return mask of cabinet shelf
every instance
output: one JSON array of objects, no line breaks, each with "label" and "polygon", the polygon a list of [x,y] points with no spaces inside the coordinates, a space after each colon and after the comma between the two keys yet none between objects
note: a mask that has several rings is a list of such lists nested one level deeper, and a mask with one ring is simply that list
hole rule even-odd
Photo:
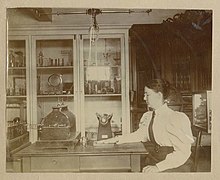
[{"label": "cabinet shelf", "polygon": [[37,95],[38,98],[50,98],[63,97],[74,97],[74,95],[72,94],[67,94],[69,95],[63,94],[61,95]]},{"label": "cabinet shelf", "polygon": [[85,94],[85,97],[108,97],[115,96],[113,97],[121,96],[121,94]]},{"label": "cabinet shelf", "polygon": [[17,98],[25,98],[27,97],[22,95],[19,95],[15,96],[8,96],[6,97],[12,99]]},{"label": "cabinet shelf", "polygon": [[73,66],[45,66],[43,67],[37,67],[37,70],[41,70],[54,69],[73,69]]},{"label": "cabinet shelf", "polygon": [[[6,108],[8,109],[12,108],[10,109],[20,109],[22,107],[18,106],[11,106],[7,105]],[[27,108],[25,105],[23,108]]]},{"label": "cabinet shelf", "polygon": [[84,65],[84,68],[93,67],[106,67],[107,66],[111,68],[121,68],[121,66],[119,65]]},{"label": "cabinet shelf", "polygon": [[8,70],[26,70],[26,67],[8,67]]}]

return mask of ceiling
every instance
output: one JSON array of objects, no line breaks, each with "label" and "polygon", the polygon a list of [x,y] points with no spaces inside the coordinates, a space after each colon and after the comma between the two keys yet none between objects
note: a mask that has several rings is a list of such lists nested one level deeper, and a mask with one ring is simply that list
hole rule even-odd
[{"label": "ceiling", "polygon": [[[89,15],[86,12],[87,9],[65,8],[11,8],[7,9],[8,21],[9,26],[13,27],[25,25],[62,25],[83,26],[88,26],[91,22],[91,15]],[[134,11],[137,13],[105,13],[107,11],[116,11],[114,12],[124,11],[128,12],[129,9],[104,9],[100,9],[103,13],[101,13],[96,16],[97,22],[99,26],[106,25],[122,25],[145,24],[159,24],[168,18],[172,18],[176,14],[185,12],[185,10],[177,9],[154,9],[149,13],[145,13],[150,9],[130,9],[132,11]],[[70,14],[72,13],[76,13],[78,12],[82,12],[82,14]],[[42,13],[40,19],[38,16],[39,12]],[[63,13],[68,15],[56,15]],[[55,13],[52,16],[51,13]],[[38,11],[36,14],[36,10]]]}]

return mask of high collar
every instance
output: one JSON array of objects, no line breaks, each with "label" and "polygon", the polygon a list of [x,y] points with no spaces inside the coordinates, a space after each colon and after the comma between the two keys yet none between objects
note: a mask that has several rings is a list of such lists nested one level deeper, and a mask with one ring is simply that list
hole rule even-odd
[{"label": "high collar", "polygon": [[166,112],[171,110],[167,105],[165,102],[163,105],[158,108],[159,109],[154,110],[156,115],[163,114],[164,112],[168,113]]}]

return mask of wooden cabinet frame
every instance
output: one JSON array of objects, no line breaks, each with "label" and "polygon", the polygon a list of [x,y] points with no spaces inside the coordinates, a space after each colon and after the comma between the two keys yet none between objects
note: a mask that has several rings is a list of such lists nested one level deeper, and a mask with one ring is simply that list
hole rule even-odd
[{"label": "wooden cabinet frame", "polygon": [[[33,26],[34,27],[27,27],[23,26],[25,27],[9,28],[9,35],[15,37],[21,36],[25,34],[28,41],[27,57],[29,63],[27,71],[27,75],[28,81],[27,86],[29,90],[27,96],[28,100],[28,108],[30,129],[30,141],[35,142],[38,138],[37,124],[38,124],[36,117],[37,117],[37,83],[36,50],[36,40],[65,39],[73,39],[73,45],[74,72],[74,88],[74,106],[74,113],[77,118],[77,130],[81,131],[81,135],[85,135],[84,122],[83,118],[85,113],[83,109],[84,105],[84,96],[82,80],[83,76],[81,70],[79,69],[83,67],[82,55],[81,57],[80,52],[82,49],[82,37],[88,37],[88,29],[84,27],[70,27],[50,26],[46,27],[41,26],[37,28]],[[116,37],[121,39],[122,50],[121,48],[123,61],[122,68],[122,86],[123,92],[121,97],[122,105],[122,133],[125,134],[130,132],[130,111],[129,88],[129,53],[128,32],[129,26],[111,26],[107,26],[100,30],[100,36],[107,37]]]}]

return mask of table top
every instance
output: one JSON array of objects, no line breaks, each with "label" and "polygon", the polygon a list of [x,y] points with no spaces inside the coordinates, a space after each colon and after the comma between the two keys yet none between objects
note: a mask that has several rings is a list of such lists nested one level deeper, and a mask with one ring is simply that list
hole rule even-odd
[{"label": "table top", "polygon": [[68,148],[50,147],[51,148],[45,147],[39,147],[36,143],[32,144],[29,146],[14,154],[14,157],[36,156],[49,156],[78,155],[84,156],[91,155],[105,155],[134,154],[148,154],[148,152],[144,146],[141,142],[137,142],[139,143],[129,143],[117,145],[118,144],[106,145],[99,146],[97,147],[92,145],[88,145],[85,147],[79,144],[79,145]]}]

